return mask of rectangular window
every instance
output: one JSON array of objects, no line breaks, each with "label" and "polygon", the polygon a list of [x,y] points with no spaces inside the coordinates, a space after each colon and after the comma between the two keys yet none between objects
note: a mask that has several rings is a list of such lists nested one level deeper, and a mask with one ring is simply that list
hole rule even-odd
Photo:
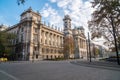
[{"label": "rectangular window", "polygon": [[37,47],[34,47],[34,50],[37,51]]},{"label": "rectangular window", "polygon": [[34,28],[34,32],[37,33],[38,31],[38,29],[36,28]]},{"label": "rectangular window", "polygon": [[42,44],[42,40],[41,38],[41,42]]},{"label": "rectangular window", "polygon": [[34,34],[33,39],[36,43],[38,40],[38,35],[36,34]]},{"label": "rectangular window", "polygon": [[23,42],[23,33],[21,36],[21,42]]},{"label": "rectangular window", "polygon": [[47,40],[45,40],[45,44],[47,44]]},{"label": "rectangular window", "polygon": [[24,30],[23,26],[21,29],[21,32],[25,31]]}]

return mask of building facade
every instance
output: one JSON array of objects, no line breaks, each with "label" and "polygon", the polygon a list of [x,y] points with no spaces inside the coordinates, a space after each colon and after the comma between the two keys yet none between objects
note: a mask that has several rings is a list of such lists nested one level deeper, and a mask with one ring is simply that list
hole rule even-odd
[{"label": "building facade", "polygon": [[[72,36],[75,40],[74,40],[76,44],[75,45],[75,50],[74,58],[87,58],[87,54],[86,39],[84,33],[84,29],[80,27],[78,28],[71,29],[71,20],[69,16],[67,15],[65,16],[63,20],[64,22],[64,31],[61,31],[52,27],[49,24],[48,26],[44,23],[41,22],[42,17],[39,12],[34,12],[30,7],[29,9],[25,11],[21,14],[21,18],[19,23],[7,29],[8,32],[13,33],[17,35],[16,39],[12,40],[12,43],[15,45],[14,50],[14,54],[16,55],[17,59],[22,60],[34,60],[51,59],[60,58],[64,58],[64,51],[63,53],[64,45],[64,37],[68,36]],[[64,35],[67,34],[66,36]]]}]

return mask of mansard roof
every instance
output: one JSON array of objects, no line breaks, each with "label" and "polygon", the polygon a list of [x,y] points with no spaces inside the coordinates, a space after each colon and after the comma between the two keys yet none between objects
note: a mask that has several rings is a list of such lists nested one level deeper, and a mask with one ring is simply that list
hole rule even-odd
[{"label": "mansard roof", "polygon": [[30,12],[37,15],[41,16],[39,12],[37,11],[38,12],[33,11],[31,7],[28,8],[28,9],[23,12],[20,16],[24,15],[25,14]]}]

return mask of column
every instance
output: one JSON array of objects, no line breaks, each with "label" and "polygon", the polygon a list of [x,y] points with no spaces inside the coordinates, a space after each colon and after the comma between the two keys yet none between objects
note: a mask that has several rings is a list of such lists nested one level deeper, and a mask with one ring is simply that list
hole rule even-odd
[{"label": "column", "polygon": [[42,43],[45,44],[45,31],[42,31]]},{"label": "column", "polygon": [[50,32],[49,41],[50,46],[51,45],[51,41],[52,37],[51,39],[52,34]]},{"label": "column", "polygon": [[60,48],[60,36],[58,36],[58,45]]},{"label": "column", "polygon": [[56,46],[56,33],[54,36],[54,46]]},{"label": "column", "polygon": [[53,43],[52,41],[54,47],[55,45],[55,34],[53,34]]},{"label": "column", "polygon": [[60,35],[60,47],[62,47],[62,37]]},{"label": "column", "polygon": [[85,48],[85,39],[84,41],[84,50]]},{"label": "column", "polygon": [[47,44],[47,32],[45,32],[45,44]]},{"label": "column", "polygon": [[63,37],[61,37],[61,46],[62,48],[63,41]]},{"label": "column", "polygon": [[79,42],[80,42],[79,46],[80,44],[80,49],[82,45],[81,42],[81,37]]},{"label": "column", "polygon": [[63,48],[64,41],[64,37],[62,37],[62,46]]},{"label": "column", "polygon": [[80,39],[78,38],[76,39],[77,43],[76,41],[76,47],[80,48]]},{"label": "column", "polygon": [[85,49],[87,49],[86,40],[85,41]]},{"label": "column", "polygon": [[[30,52],[29,60],[32,60],[33,58],[33,43],[32,45],[33,41],[33,25],[32,27],[33,23],[31,23],[30,30],[30,43],[29,54]],[[30,23],[29,22],[29,24],[30,24]]]},{"label": "column", "polygon": [[58,35],[56,35],[56,45],[58,48]]},{"label": "column", "polygon": [[53,47],[53,34],[51,32],[51,44]]},{"label": "column", "polygon": [[23,47],[23,53],[22,51],[23,60],[27,59],[28,55],[27,57],[28,53],[28,31],[29,25],[28,27],[29,23],[28,23],[26,27],[23,29],[27,29],[25,31],[24,39],[25,37],[24,41],[25,39],[24,43],[25,47]]},{"label": "column", "polygon": [[85,44],[86,46],[85,41],[85,39],[84,42],[84,49],[86,49]]},{"label": "column", "polygon": [[47,32],[47,36],[46,41],[47,39],[47,45],[49,45],[49,32]]},{"label": "column", "polygon": [[82,42],[82,38],[81,41],[81,49],[83,47]]},{"label": "column", "polygon": [[82,41],[82,49],[83,47],[83,39]]}]

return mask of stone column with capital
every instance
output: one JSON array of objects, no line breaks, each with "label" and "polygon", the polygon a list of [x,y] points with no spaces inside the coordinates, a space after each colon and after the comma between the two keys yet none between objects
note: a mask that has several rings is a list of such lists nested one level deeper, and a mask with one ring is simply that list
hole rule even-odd
[{"label": "stone column with capital", "polygon": [[43,46],[45,43],[45,31],[43,31],[41,37],[42,35]]},{"label": "stone column with capital", "polygon": [[39,24],[38,29],[38,59],[41,60],[42,60],[42,56],[41,45],[41,29]]},{"label": "stone column with capital", "polygon": [[49,32],[47,32],[46,41],[47,39],[47,45],[49,45]]},{"label": "stone column with capital", "polygon": [[58,36],[58,47],[60,47],[60,36]]},{"label": "stone column with capital", "polygon": [[56,48],[56,35],[54,35],[54,45]]},{"label": "stone column with capital", "polygon": [[31,24],[30,29],[30,46],[29,51],[30,49],[29,53],[30,52],[29,60],[33,60],[34,57],[33,52],[33,24],[35,23],[31,22],[33,23],[28,23]]},{"label": "stone column with capital", "polygon": [[50,33],[50,45],[52,45],[52,33]]}]

